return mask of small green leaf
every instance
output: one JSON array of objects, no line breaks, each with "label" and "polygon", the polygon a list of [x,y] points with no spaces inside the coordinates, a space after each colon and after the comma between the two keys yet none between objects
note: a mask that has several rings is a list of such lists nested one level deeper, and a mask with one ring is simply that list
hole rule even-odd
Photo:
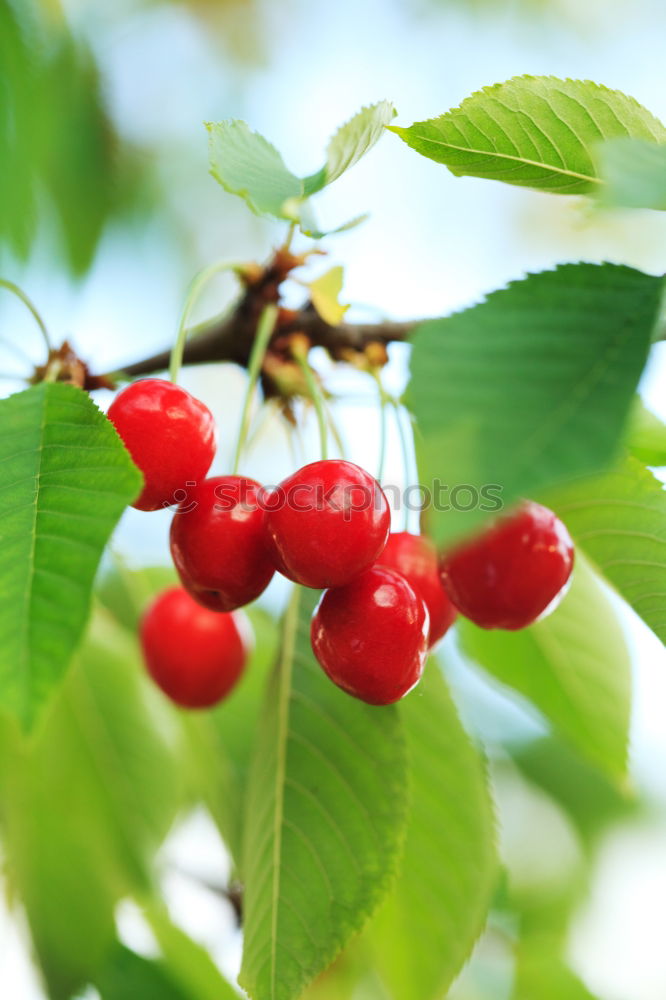
[{"label": "small green leaf", "polygon": [[355,165],[377,142],[381,137],[385,128],[395,116],[397,112],[391,102],[384,100],[373,105],[365,107],[339,129],[330,140],[327,152],[327,161],[323,168],[315,174],[303,180],[306,196],[315,193],[336,180],[351,167]]},{"label": "small green leaf", "polygon": [[135,892],[147,893],[151,887],[149,865],[155,851],[171,825],[180,800],[179,763],[163,736],[165,718],[155,714],[158,706],[147,697],[134,643],[104,612],[97,613],[93,620],[90,635],[60,690],[41,730],[27,744],[10,718],[0,726],[0,822],[7,879],[25,907],[35,948],[53,1000],[67,1000],[75,990],[90,980],[104,960],[115,936],[114,911],[118,899]]},{"label": "small green leaf", "polygon": [[602,469],[616,454],[636,388],[647,358],[662,296],[662,280],[628,268],[612,265],[577,264],[530,276],[490,295],[484,303],[463,312],[421,325],[414,336],[409,400],[421,434],[420,451],[422,485],[434,491],[429,511],[431,531],[440,542],[469,530],[498,507],[488,497],[489,488],[506,505],[566,478]]},{"label": "small green leaf", "polygon": [[101,553],[124,507],[138,495],[142,480],[113,427],[84,391],[65,384],[42,384],[0,401],[0,458],[5,476],[0,491],[0,548],[0,709],[13,714],[29,728],[61,678],[81,637],[89,611],[91,588]]},{"label": "small green leaf", "polygon": [[330,682],[312,656],[309,640],[309,620],[317,595],[295,591],[287,613],[280,663],[270,682],[249,782],[242,877],[245,885],[245,944],[240,982],[253,1000],[293,1000],[334,958],[384,897],[394,873],[406,818],[407,781],[405,747],[396,706],[372,708],[344,694]]},{"label": "small green leaf", "polygon": [[521,632],[487,631],[461,620],[459,631],[465,653],[503,683],[528,698],[571,745],[614,778],[622,778],[626,772],[631,693],[631,660],[620,623],[612,606],[589,567],[579,554],[571,588],[558,609],[543,620]]},{"label": "small green leaf", "polygon": [[666,466],[666,424],[642,403],[637,396],[630,417],[627,430],[627,446],[632,455],[639,459],[647,465],[657,467]]},{"label": "small green leaf", "polygon": [[604,183],[600,191],[600,199],[605,205],[629,208],[666,210],[666,145],[634,138],[619,138],[602,144],[597,153],[600,175]]},{"label": "small green leaf", "polygon": [[558,955],[559,943],[546,935],[520,944],[518,948],[514,989],[511,1000],[570,1000],[597,1000],[594,996]]},{"label": "small green leaf", "polygon": [[349,307],[340,303],[339,298],[344,282],[344,270],[340,265],[332,268],[316,279],[308,284],[308,288],[313,305],[321,318],[330,325],[335,326],[341,323]]},{"label": "small green leaf", "polygon": [[409,145],[421,154],[446,165],[456,176],[474,176],[560,194],[588,194],[602,186],[595,160],[596,147],[605,140],[626,136],[661,143],[666,142],[666,128],[635,100],[621,93],[587,81],[561,80],[554,77],[519,76],[476,92],[455,109],[439,117],[404,128],[388,126]]},{"label": "small green leaf", "polygon": [[636,459],[631,457],[604,475],[579,481],[548,494],[544,499],[566,523],[574,539],[618,592],[662,641],[666,643],[666,493],[663,485]]},{"label": "small green leaf", "polygon": [[294,207],[289,208],[290,202],[298,202],[304,194],[302,181],[289,171],[277,149],[262,136],[252,131],[244,121],[231,120],[217,123],[208,123],[211,174],[228,192],[241,196],[255,214],[269,214],[279,218],[292,219],[294,215]]},{"label": "small green leaf", "polygon": [[493,813],[483,761],[462,727],[442,675],[434,662],[430,664],[418,689],[400,705],[410,753],[412,780],[412,802],[402,867],[396,886],[370,928],[378,968],[392,996],[431,1000],[442,998],[465,962],[483,928],[498,874]]}]

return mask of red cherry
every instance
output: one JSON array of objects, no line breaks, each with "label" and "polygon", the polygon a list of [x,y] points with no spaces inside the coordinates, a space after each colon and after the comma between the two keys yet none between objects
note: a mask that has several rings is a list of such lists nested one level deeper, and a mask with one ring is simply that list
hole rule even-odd
[{"label": "red cherry", "polygon": [[443,637],[457,617],[457,611],[445,592],[440,579],[436,549],[432,542],[424,536],[414,535],[408,532],[390,533],[386,547],[378,559],[377,564],[394,570],[402,575],[424,602],[428,611],[430,623],[429,642],[430,648]]},{"label": "red cherry", "polygon": [[205,476],[214,458],[216,446],[216,429],[212,415],[206,406],[185,390],[168,381],[160,379],[144,379],[133,383],[119,393],[109,408],[108,415],[144,477],[143,490],[132,506],[142,511],[151,511],[180,502],[179,492],[189,483],[198,481]]},{"label": "red cherry", "polygon": [[188,496],[174,516],[171,527],[171,554],[184,586],[200,603],[214,611],[231,611],[255,600],[265,589],[273,576],[275,568],[268,551],[263,526],[264,511],[257,501],[264,488],[256,481],[238,476],[225,476],[207,479],[188,490]]},{"label": "red cherry", "polygon": [[348,693],[370,704],[383,705],[398,701],[419,682],[425,664],[429,626],[427,610],[423,601],[404,578],[394,571],[375,565],[345,586],[328,590],[323,595],[311,622],[311,643],[316,658],[332,681]]},{"label": "red cherry", "polygon": [[284,480],[268,498],[265,520],[266,532],[275,565],[289,579],[312,588],[322,588],[343,585],[369,567],[384,549],[390,526],[390,513],[387,501],[377,481],[357,465],[341,460],[321,460],[305,466]]},{"label": "red cherry", "polygon": [[565,592],[573,569],[574,555],[573,544],[565,526],[551,510],[533,502],[524,502],[514,513],[500,519],[478,537],[446,554],[441,563],[441,578],[448,595],[461,613],[483,628],[521,629],[533,623],[554,609]]},{"label": "red cherry", "polygon": [[243,615],[216,613],[202,607],[182,588],[174,587],[160,594],[148,609],[142,620],[140,631],[141,644],[148,672],[165,694],[178,705],[188,708],[204,708],[212,706],[228,695],[239,679],[244,669],[247,657],[247,644],[242,634],[248,627]]}]

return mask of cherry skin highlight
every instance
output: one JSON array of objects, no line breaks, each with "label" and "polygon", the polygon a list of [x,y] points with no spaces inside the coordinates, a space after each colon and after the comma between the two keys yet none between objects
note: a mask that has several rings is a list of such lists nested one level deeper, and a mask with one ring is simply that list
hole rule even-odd
[{"label": "cherry skin highlight", "polygon": [[208,408],[184,389],[166,380],[149,378],[134,382],[119,393],[109,408],[108,416],[144,477],[144,488],[132,505],[142,511],[153,511],[178,502],[187,483],[199,481],[205,476],[214,458],[217,438],[214,420]]},{"label": "cherry skin highlight", "polygon": [[371,475],[353,463],[331,459],[311,463],[285,479],[269,497],[265,518],[266,535],[274,562],[281,573],[296,582],[312,588],[341,587],[369,567],[381,553],[386,543],[390,527],[390,511],[381,487]]},{"label": "cherry skin highlight", "polygon": [[242,615],[213,612],[201,606],[183,588],[175,587],[162,592],[149,607],[141,622],[140,637],[147,670],[155,682],[172,701],[184,708],[206,708],[215,705],[229,694],[243,673],[248,653],[246,641],[242,634],[249,628]]},{"label": "cherry skin highlight", "polygon": [[515,630],[529,626],[554,609],[565,592],[573,570],[574,548],[566,527],[551,510],[533,502],[525,502],[513,513],[500,519],[478,537],[455,548],[444,556],[440,565],[442,582],[451,600],[462,614],[483,628]]},{"label": "cherry skin highlight", "polygon": [[404,577],[424,602],[428,611],[430,624],[429,639],[429,648],[444,636],[457,617],[457,611],[444,590],[440,577],[436,549],[432,542],[427,537],[406,532],[390,533],[386,547],[378,559],[377,564],[396,571]]},{"label": "cherry skin highlight", "polygon": [[230,611],[254,601],[268,586],[275,569],[268,550],[263,525],[264,513],[258,502],[263,489],[259,483],[249,478],[237,476],[224,476],[207,479],[187,491],[187,497],[173,518],[170,535],[171,553],[183,585],[198,602],[214,611]]},{"label": "cherry skin highlight", "polygon": [[404,578],[392,570],[375,565],[345,586],[326,590],[314,614],[311,625],[311,641],[314,654],[328,676],[335,684],[358,699],[373,705],[386,705],[399,700],[417,684],[422,674],[427,654],[429,625],[427,610],[423,601]]}]

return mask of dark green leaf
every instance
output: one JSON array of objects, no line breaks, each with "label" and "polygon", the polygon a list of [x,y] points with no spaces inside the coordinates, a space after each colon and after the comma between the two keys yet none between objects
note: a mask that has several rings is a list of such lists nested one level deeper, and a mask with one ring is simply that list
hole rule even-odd
[{"label": "dark green leaf", "polygon": [[281,659],[269,687],[249,782],[242,876],[245,886],[245,941],[241,983],[254,1000],[293,1000],[333,959],[384,897],[394,873],[406,817],[407,778],[404,740],[396,707],[373,708],[351,698],[332,685],[314,660],[309,645],[309,619],[317,595],[302,593],[300,613],[297,590],[287,613]]},{"label": "dark green leaf", "polygon": [[579,556],[575,570],[572,587],[557,610],[540,622],[519,632],[487,631],[462,620],[459,626],[464,651],[492,675],[530,700],[569,742],[603,770],[616,778],[624,775],[626,769],[631,689],[631,659],[614,609],[589,567]]},{"label": "dark green leaf", "polygon": [[392,996],[434,1000],[443,997],[466,961],[484,925],[497,878],[493,812],[483,760],[466,735],[438,667],[432,662],[417,690],[405,700],[401,707],[410,754],[412,779],[412,804],[402,867],[396,886],[371,928],[377,965]]},{"label": "dark green leaf", "polygon": [[575,540],[585,551],[606,578],[661,640],[666,642],[666,493],[663,485],[636,458],[629,458],[605,475],[579,481],[547,495],[546,500],[566,523]]},{"label": "dark green leaf", "polygon": [[560,194],[589,194],[602,186],[595,160],[596,148],[600,142],[624,136],[660,143],[666,142],[666,128],[633,98],[588,81],[562,80],[552,77],[520,76],[484,89],[467,98],[461,105],[438,118],[414,124],[408,128],[389,126],[409,145],[422,154],[447,166],[457,176],[475,176]]},{"label": "dark green leaf", "polygon": [[614,457],[648,352],[662,294],[662,280],[628,268],[612,265],[578,264],[531,276],[489,296],[482,304],[452,316],[423,324],[415,334],[411,365],[410,403],[422,436],[420,452],[423,486],[442,484],[447,488],[430,508],[431,529],[439,541],[472,528],[497,506],[486,499],[489,486],[500,492],[505,506],[546,486],[602,468]]},{"label": "dark green leaf", "polygon": [[4,476],[0,494],[2,557],[0,565],[0,707],[16,716],[24,726],[30,726],[62,676],[80,639],[89,613],[91,588],[101,553],[119,516],[140,490],[141,478],[114,429],[85,392],[66,384],[41,384],[0,402],[0,455]]}]

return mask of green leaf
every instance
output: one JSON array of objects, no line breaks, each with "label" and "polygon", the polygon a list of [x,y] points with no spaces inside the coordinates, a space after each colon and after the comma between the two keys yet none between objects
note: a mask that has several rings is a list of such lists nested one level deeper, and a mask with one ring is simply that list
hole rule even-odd
[{"label": "green leaf", "polygon": [[[150,904],[144,911],[154,933],[163,956],[160,963],[169,976],[170,981],[181,989],[186,1000],[237,1000],[238,995],[235,989],[224,979],[208,952],[171,921],[165,908],[160,904]],[[125,996],[145,999],[141,993],[129,993],[122,996],[121,1000],[125,1000]]]},{"label": "green leaf", "polygon": [[395,889],[369,930],[375,945],[376,962],[391,995],[419,1000],[437,1000],[443,996],[469,956],[485,922],[497,878],[493,812],[483,761],[462,727],[442,675],[435,663],[431,663],[417,691],[401,705],[410,754],[412,777],[412,805],[401,872]]},{"label": "green leaf", "polygon": [[64,683],[38,735],[28,744],[10,719],[0,727],[0,822],[7,877],[26,909],[36,952],[54,1000],[65,1000],[91,978],[104,961],[115,937],[114,916],[115,903],[127,894],[150,891],[150,860],[173,820],[179,801],[179,761],[162,736],[165,719],[156,714],[158,705],[147,698],[134,643],[105,613],[94,617],[91,635]]},{"label": "green leaf", "polygon": [[[316,239],[327,234],[319,231],[307,199],[337,179],[371,149],[382,135],[385,125],[394,117],[395,111],[390,102],[383,101],[362,110],[338,130],[329,142],[326,164],[317,173],[301,179],[288,170],[279,151],[262,136],[252,131],[245,122],[234,120],[206,124],[209,134],[209,152],[212,175],[226,190],[243,198],[253,212],[300,223],[304,232]],[[330,232],[346,231],[364,220],[366,216],[360,216]]]},{"label": "green leaf", "polygon": [[546,937],[524,943],[519,946],[516,965],[515,981],[512,1000],[567,1000],[595,1000],[595,997],[568,967],[560,956],[552,950],[558,945]]},{"label": "green leaf", "polygon": [[174,981],[167,966],[160,960],[146,958],[117,942],[108,961],[96,979],[95,984],[102,1000],[128,1000],[133,997],[142,1000],[198,1000],[197,992],[187,989],[186,984]]},{"label": "green leaf", "polygon": [[602,144],[597,153],[600,174],[604,184],[600,192],[600,198],[605,205],[629,208],[666,210],[666,146],[635,138],[619,138]]},{"label": "green leaf", "polygon": [[646,464],[657,467],[666,466],[666,424],[642,403],[637,396],[632,410],[627,430],[627,446],[632,454]]},{"label": "green leaf", "polygon": [[545,500],[566,523],[576,543],[581,546],[604,576],[660,639],[666,643],[666,493],[663,485],[636,459],[631,457],[604,475],[583,480],[546,495]]},{"label": "green leaf", "polygon": [[631,690],[631,660],[621,627],[612,605],[589,567],[579,555],[570,591],[556,611],[538,623],[520,632],[486,631],[466,621],[460,621],[459,632],[465,653],[482,666],[493,676],[530,700],[573,747],[614,778],[620,778],[626,773]]},{"label": "green leaf", "polygon": [[253,1000],[293,1000],[333,959],[383,898],[393,877],[406,817],[407,776],[404,740],[396,707],[373,708],[353,699],[334,687],[314,660],[309,643],[309,619],[317,595],[295,591],[287,613],[281,658],[269,686],[249,782],[242,876],[245,884],[245,945],[240,982]]},{"label": "green leaf", "polygon": [[250,129],[246,123],[238,120],[232,120],[216,123],[205,123],[209,133],[209,152],[212,175],[227,191],[241,196],[255,214],[269,214],[279,218],[292,219],[295,213],[289,203],[301,199],[304,193],[302,181],[289,171],[277,149],[264,138]]},{"label": "green leaf", "polygon": [[44,383],[0,401],[0,458],[5,476],[0,491],[2,554],[0,568],[0,707],[16,716],[25,727],[31,726],[53,689],[61,679],[81,637],[89,611],[91,588],[101,553],[123,509],[140,492],[141,478],[113,427],[84,391],[68,385]]},{"label": "green leaf", "polygon": [[355,165],[380,139],[386,127],[397,113],[391,102],[384,100],[373,105],[365,107],[339,129],[330,140],[327,151],[327,161],[323,168],[303,181],[305,194],[309,196],[335,181],[351,167]]},{"label": "green leaf", "polygon": [[625,136],[660,143],[666,142],[666,128],[635,100],[621,93],[587,81],[561,80],[554,77],[520,76],[484,89],[467,98],[460,106],[439,117],[404,128],[388,126],[416,151],[447,166],[456,176],[474,176],[559,194],[588,194],[602,186],[595,159],[596,147],[603,141]]},{"label": "green leaf", "polygon": [[[616,453],[636,387],[647,358],[662,293],[662,280],[622,266],[577,264],[530,276],[490,295],[483,303],[460,313],[421,325],[414,336],[409,399],[422,439],[420,446],[421,482],[434,490],[429,512],[432,531],[440,542],[469,529],[498,507],[487,497],[490,486],[506,506],[550,484],[603,468]],[[470,486],[478,498],[469,510]]]}]

